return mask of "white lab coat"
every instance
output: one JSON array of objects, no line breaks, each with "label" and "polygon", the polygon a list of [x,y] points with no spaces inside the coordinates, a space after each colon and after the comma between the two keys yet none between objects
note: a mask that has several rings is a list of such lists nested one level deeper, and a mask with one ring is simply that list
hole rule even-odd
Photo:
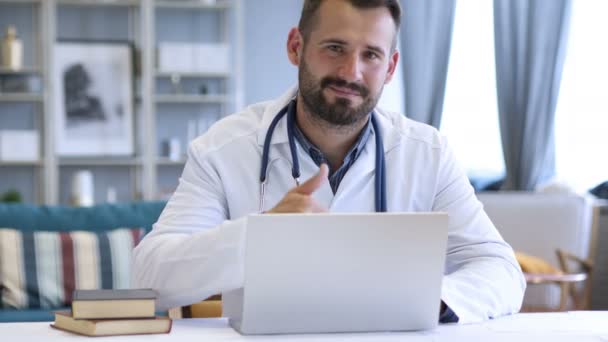
[{"label": "white lab coat", "polygon": [[[244,282],[244,255],[245,215],[259,211],[259,177],[263,142],[270,122],[295,94],[294,88],[275,101],[257,104],[217,122],[209,131],[191,143],[188,150],[188,159],[177,189],[151,231],[134,250],[133,287],[153,288],[158,291],[157,309],[164,309],[191,304],[214,294],[242,287]],[[473,322],[516,312],[520,309],[525,285],[521,270],[509,245],[505,243],[485,213],[464,173],[457,164],[443,137],[432,127],[410,120],[402,115],[377,109],[385,149],[388,211],[441,211],[449,213],[449,231],[445,275],[443,282],[441,298],[457,315],[460,323]],[[374,212],[375,139],[371,136],[364,150],[342,180],[335,196],[326,181],[313,197],[332,212]],[[291,158],[284,118],[275,129],[269,155],[270,162],[265,200],[265,210],[272,208],[295,183],[291,175]],[[298,153],[303,181],[314,175],[319,169],[309,156],[299,147]]]}]

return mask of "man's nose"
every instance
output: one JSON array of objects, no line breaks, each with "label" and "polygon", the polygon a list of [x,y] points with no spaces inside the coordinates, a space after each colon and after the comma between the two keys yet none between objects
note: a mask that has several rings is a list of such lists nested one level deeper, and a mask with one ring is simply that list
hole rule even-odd
[{"label": "man's nose", "polygon": [[339,70],[339,76],[345,80],[351,82],[355,82],[361,80],[361,60],[357,55],[353,53],[354,54],[349,54],[344,56],[343,62]]}]

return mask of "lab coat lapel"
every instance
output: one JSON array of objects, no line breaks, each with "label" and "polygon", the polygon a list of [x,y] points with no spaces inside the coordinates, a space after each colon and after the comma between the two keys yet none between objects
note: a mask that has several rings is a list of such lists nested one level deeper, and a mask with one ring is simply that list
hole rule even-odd
[{"label": "lab coat lapel", "polygon": [[341,182],[330,206],[330,211],[350,211],[365,212],[374,210],[374,185],[373,178],[375,174],[375,136],[372,134],[357,159],[347,172]]},{"label": "lab coat lapel", "polygon": [[[347,172],[341,182],[330,207],[330,211],[375,211],[375,205],[376,150],[376,138],[377,132],[373,131],[366,144],[364,149],[355,162]],[[382,113],[377,113],[376,116],[379,126],[384,147],[384,156],[387,170],[390,166],[387,159],[387,155],[400,144],[401,136],[395,122]],[[387,180],[387,191],[390,186],[390,180]]]}]

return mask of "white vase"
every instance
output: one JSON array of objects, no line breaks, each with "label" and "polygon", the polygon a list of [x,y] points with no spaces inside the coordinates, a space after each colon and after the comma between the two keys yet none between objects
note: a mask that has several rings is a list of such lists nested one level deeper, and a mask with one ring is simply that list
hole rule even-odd
[{"label": "white vase", "polygon": [[168,158],[173,161],[179,161],[181,158],[181,144],[179,138],[170,138],[168,142]]},{"label": "white vase", "polygon": [[7,29],[6,34],[2,42],[2,66],[9,69],[14,70],[19,70],[22,68],[23,50],[22,42],[17,38],[16,30],[14,26],[9,26]]},{"label": "white vase", "polygon": [[72,179],[71,196],[71,201],[72,205],[77,206],[92,206],[94,203],[94,192],[93,175],[91,171],[87,170],[76,171]]}]

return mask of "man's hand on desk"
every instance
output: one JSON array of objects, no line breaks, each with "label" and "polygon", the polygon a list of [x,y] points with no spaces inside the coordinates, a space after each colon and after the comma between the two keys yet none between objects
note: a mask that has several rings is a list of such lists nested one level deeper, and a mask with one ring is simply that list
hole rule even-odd
[{"label": "man's hand on desk", "polygon": [[312,195],[323,183],[327,179],[328,173],[328,167],[326,164],[322,164],[317,174],[298,186],[290,190],[277,205],[266,213],[274,214],[279,213],[316,213],[327,212],[327,209],[322,206],[315,201]]}]

